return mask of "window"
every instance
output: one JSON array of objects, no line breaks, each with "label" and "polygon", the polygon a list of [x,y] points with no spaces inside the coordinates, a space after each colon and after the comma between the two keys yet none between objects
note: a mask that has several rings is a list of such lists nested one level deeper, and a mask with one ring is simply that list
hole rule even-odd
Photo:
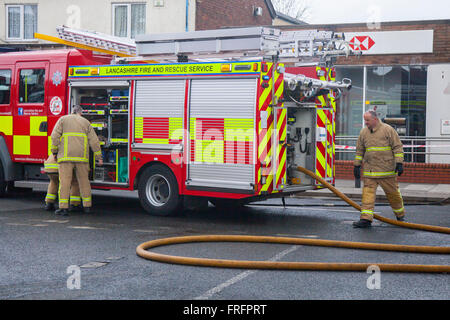
[{"label": "window", "polygon": [[44,103],[44,95],[45,73],[45,69],[20,69],[19,90],[19,103]]},{"label": "window", "polygon": [[146,5],[142,3],[136,3],[128,4],[113,4],[113,36],[135,38],[136,35],[145,34],[146,14]]},{"label": "window", "polygon": [[[364,125],[362,116],[364,110],[375,109],[380,119],[394,127],[404,141],[411,141],[406,137],[422,137],[426,135],[426,102],[427,66],[401,65],[380,65],[378,66],[336,66],[336,80],[341,81],[343,77],[352,79],[352,88],[349,92],[344,91],[342,96],[337,105],[336,126],[336,139],[342,144],[351,145],[355,141],[343,139],[339,141],[339,136],[350,136],[357,137]],[[413,156],[406,154],[405,161],[423,162],[425,158],[419,154]],[[341,160],[352,160],[352,155],[342,153],[337,157]],[[426,144],[420,140],[415,140],[419,144]],[[418,148],[416,151],[421,152]]]},{"label": "window", "polygon": [[21,40],[34,39],[34,34],[37,30],[37,5],[7,5],[6,8],[7,16],[6,14],[7,24],[7,40]]},{"label": "window", "polygon": [[11,71],[9,70],[0,70],[0,105],[3,104],[9,104],[10,100],[10,96],[11,78]]}]

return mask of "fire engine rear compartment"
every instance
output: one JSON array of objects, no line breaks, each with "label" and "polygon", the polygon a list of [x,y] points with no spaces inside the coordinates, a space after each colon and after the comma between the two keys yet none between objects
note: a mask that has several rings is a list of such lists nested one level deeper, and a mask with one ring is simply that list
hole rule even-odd
[{"label": "fire engine rear compartment", "polygon": [[[201,196],[203,192],[212,192],[223,198],[281,195],[315,188],[315,181],[294,169],[300,165],[315,172],[317,124],[315,107],[300,106],[287,102],[261,111],[260,73],[256,76],[196,77],[154,77],[118,79],[70,79],[70,106],[79,105],[83,107],[83,114],[92,124],[102,143],[103,166],[99,167],[91,160],[91,182],[94,187],[131,189],[129,173],[133,171],[130,167],[130,157],[137,152],[151,160],[164,161],[163,154],[169,155],[173,163],[179,164],[186,174],[180,176],[182,187],[180,194]],[[266,161],[270,166],[265,168],[260,160],[262,137],[259,130],[268,124],[262,122],[276,119],[280,120],[276,128],[286,127],[286,136],[280,137],[280,130],[273,130],[268,137],[272,149],[279,152],[267,154]],[[277,179],[276,173],[283,172],[279,166],[283,156],[285,160],[285,173]],[[263,184],[271,186],[265,191],[260,189]],[[279,116],[285,111],[284,118]]]},{"label": "fire engine rear compartment", "polygon": [[93,185],[106,185],[128,186],[128,163],[129,153],[128,143],[129,139],[128,135],[129,83],[126,81],[96,81],[88,82],[83,81],[70,83],[70,109],[77,104],[83,108],[82,115],[90,121],[100,141],[104,163],[103,166],[96,166],[93,157],[92,152],[90,152],[90,162],[91,168],[90,175],[90,179]]}]

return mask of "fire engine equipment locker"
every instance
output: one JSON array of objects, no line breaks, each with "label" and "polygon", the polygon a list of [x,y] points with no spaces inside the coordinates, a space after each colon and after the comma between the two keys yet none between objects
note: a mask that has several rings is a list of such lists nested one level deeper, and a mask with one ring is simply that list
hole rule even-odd
[{"label": "fire engine equipment locker", "polygon": [[247,79],[235,78],[231,79],[192,79],[191,84],[189,114],[190,133],[188,175],[187,186],[209,187],[244,190],[253,190],[254,176],[254,122],[256,103],[257,80],[253,78]]}]

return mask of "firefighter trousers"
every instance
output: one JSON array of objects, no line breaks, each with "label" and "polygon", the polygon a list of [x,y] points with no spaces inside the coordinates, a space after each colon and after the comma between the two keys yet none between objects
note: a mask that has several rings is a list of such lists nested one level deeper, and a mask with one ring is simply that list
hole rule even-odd
[{"label": "firefighter trousers", "polygon": [[[50,182],[47,189],[47,193],[45,199],[45,203],[55,203],[56,201],[58,191],[59,187],[59,177],[58,173],[48,173],[49,178]],[[81,201],[80,193],[78,183],[74,174],[72,181],[70,189],[70,204],[77,206],[80,205]]]},{"label": "firefighter trousers", "polygon": [[59,208],[63,209],[67,209],[69,204],[70,190],[71,182],[75,174],[76,179],[78,182],[82,202],[84,207],[92,207],[91,192],[91,188],[89,178],[89,164],[82,162],[60,162],[59,165]]},{"label": "firefighter trousers", "polygon": [[373,220],[375,202],[376,196],[376,191],[379,184],[385,193],[386,196],[395,215],[399,218],[405,216],[405,211],[401,194],[398,186],[397,177],[393,176],[394,177],[378,178],[364,178],[364,184],[362,194],[361,216],[359,218],[364,219],[371,221]]}]

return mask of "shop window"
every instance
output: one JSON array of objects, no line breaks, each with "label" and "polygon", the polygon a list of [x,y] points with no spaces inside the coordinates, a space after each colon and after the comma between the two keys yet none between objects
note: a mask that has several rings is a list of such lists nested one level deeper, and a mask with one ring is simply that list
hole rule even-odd
[{"label": "shop window", "polygon": [[143,3],[121,3],[119,4],[113,4],[113,35],[120,37],[135,38],[136,35],[145,34],[146,16],[146,5]]},{"label": "shop window", "polygon": [[34,34],[37,30],[37,5],[7,5],[6,7],[7,15],[6,13],[7,24],[6,22],[7,30],[7,40],[23,40],[34,39]]},{"label": "shop window", "polygon": [[11,71],[9,70],[0,70],[0,105],[5,104],[9,104],[10,100],[10,96],[11,78]]},{"label": "shop window", "polygon": [[344,78],[350,78],[352,81],[352,89],[348,91],[344,90],[341,98],[337,104],[336,127],[336,134],[338,135],[351,136],[358,135],[362,127],[363,111],[362,113],[363,99],[363,85],[364,67],[338,67],[336,70],[336,80],[341,80]]},{"label": "shop window", "polygon": [[[337,140],[340,135],[357,137],[363,125],[362,112],[374,108],[381,120],[393,126],[406,144],[416,143],[424,145],[424,141],[415,140],[419,137],[426,136],[426,108],[427,66],[396,66],[382,65],[361,67],[355,66],[336,66],[336,80],[347,78],[352,79],[352,88],[349,92],[345,92],[337,105],[336,128]],[[424,162],[424,155],[416,154],[405,154],[405,161]],[[350,155],[342,153],[338,155],[338,159],[351,159]],[[351,140],[347,141],[337,141],[342,144],[352,145]],[[423,151],[416,148],[415,151]]]},{"label": "shop window", "polygon": [[45,82],[45,69],[20,69],[19,88],[19,103],[44,103],[45,92],[44,88]]}]

